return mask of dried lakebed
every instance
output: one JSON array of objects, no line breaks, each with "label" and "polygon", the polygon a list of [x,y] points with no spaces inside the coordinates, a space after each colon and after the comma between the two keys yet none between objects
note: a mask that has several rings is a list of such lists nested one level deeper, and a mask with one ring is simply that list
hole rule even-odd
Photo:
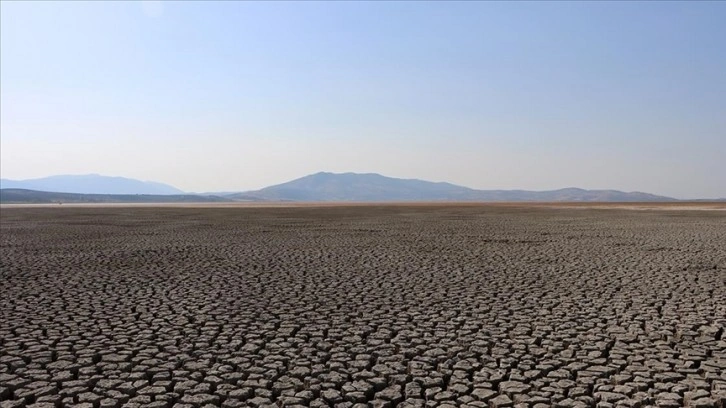
[{"label": "dried lakebed", "polygon": [[239,406],[432,407],[612,407],[724,407],[726,399],[726,213],[717,211],[644,210],[486,206],[368,206],[273,208],[4,208],[1,215],[0,406],[163,407]]}]

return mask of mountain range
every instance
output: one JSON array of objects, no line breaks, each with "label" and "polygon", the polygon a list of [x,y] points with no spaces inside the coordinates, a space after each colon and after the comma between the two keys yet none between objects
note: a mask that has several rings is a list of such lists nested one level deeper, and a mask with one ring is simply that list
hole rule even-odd
[{"label": "mountain range", "polygon": [[185,194],[183,191],[167,184],[120,177],[112,177],[93,174],[85,175],[58,175],[35,179],[19,180],[0,179],[0,189],[20,189],[66,193],[91,194],[141,194],[160,195]]},{"label": "mountain range", "polygon": [[443,182],[433,182],[414,179],[403,179],[387,177],[373,173],[337,173],[320,172],[277,185],[271,186],[258,190],[228,195],[227,197],[240,200],[251,199],[270,201],[359,201],[363,202],[380,201],[585,201],[635,202],[656,201],[677,201],[673,198],[638,192],[625,192],[614,190],[587,190],[576,188],[569,188],[547,191],[505,190],[478,190]]},{"label": "mountain range", "polygon": [[234,201],[297,201],[306,202],[325,201],[370,202],[403,201],[472,201],[492,202],[513,201],[526,202],[549,201],[602,202],[653,202],[678,201],[674,198],[639,192],[625,192],[614,190],[588,190],[577,188],[568,188],[546,191],[508,190],[479,190],[443,182],[435,182],[413,179],[392,178],[373,173],[338,173],[320,172],[284,183],[263,188],[259,190],[231,193],[203,194],[192,195],[166,184],[142,181],[127,178],[96,175],[62,175],[30,180],[0,180],[0,202],[166,202],[190,202],[196,200],[201,202]]}]

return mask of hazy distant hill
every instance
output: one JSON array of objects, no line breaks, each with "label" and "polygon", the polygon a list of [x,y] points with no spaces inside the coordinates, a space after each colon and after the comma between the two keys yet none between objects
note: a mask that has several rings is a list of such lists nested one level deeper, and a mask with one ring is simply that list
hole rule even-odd
[{"label": "hazy distant hill", "polygon": [[69,176],[53,176],[40,179],[16,181],[4,179],[0,180],[1,195],[0,202],[35,202],[39,203],[66,202],[71,203],[92,202],[192,202],[237,201],[350,201],[373,202],[400,201],[521,201],[631,202],[676,201],[672,198],[637,192],[623,192],[615,190],[589,190],[570,188],[548,191],[504,190],[478,190],[443,182],[432,182],[414,179],[403,179],[386,177],[379,174],[337,173],[320,172],[281,184],[267,187],[259,190],[228,194],[187,194],[169,185],[126,178],[95,175]]},{"label": "hazy distant hill", "polygon": [[443,182],[438,183],[413,179],[398,179],[370,173],[365,174],[349,173],[339,174],[322,172],[258,190],[228,195],[227,197],[235,199],[246,199],[255,198],[265,200],[304,201],[603,201],[616,202],[677,201],[673,198],[638,192],[624,192],[613,190],[587,190],[572,188],[548,191],[502,190],[477,190]]},{"label": "hazy distant hill", "polygon": [[544,191],[504,190],[479,190],[481,196],[486,199],[490,198],[494,201],[558,201],[591,202],[653,202],[676,201],[676,199],[669,197],[640,192],[624,192],[616,190],[588,190],[577,188],[565,188],[556,190]]},{"label": "hazy distant hill", "polygon": [[446,183],[436,183],[418,180],[408,180],[385,177],[378,174],[362,174],[350,173],[336,174],[322,172],[307,176],[285,183],[264,188],[260,190],[235,194],[228,196],[232,198],[245,197],[256,197],[268,200],[319,201],[379,201],[402,200],[448,200],[467,199],[475,190]]},{"label": "hazy distant hill", "polygon": [[227,202],[231,201],[230,199],[216,196],[207,196],[184,194],[186,195],[159,195],[137,194],[85,194],[54,192],[38,191],[22,189],[0,189],[0,203],[7,204],[21,203],[26,204],[74,203],[189,203],[212,202]]},{"label": "hazy distant hill", "polygon": [[160,183],[143,181],[121,177],[112,177],[93,174],[87,175],[60,175],[28,180],[16,180],[0,179],[0,189],[21,189],[69,193],[90,194],[148,194],[155,195],[184,194],[184,192],[172,186]]}]

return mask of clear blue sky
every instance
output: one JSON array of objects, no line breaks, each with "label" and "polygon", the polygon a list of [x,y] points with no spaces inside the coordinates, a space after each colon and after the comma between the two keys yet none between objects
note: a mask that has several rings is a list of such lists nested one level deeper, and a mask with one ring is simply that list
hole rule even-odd
[{"label": "clear blue sky", "polygon": [[164,182],[188,191],[242,190],[262,187],[319,171],[377,172],[389,176],[451,182],[477,188],[551,189],[571,186],[643,191],[680,197],[726,197],[726,2],[301,2],[1,2],[1,74],[0,169],[3,178],[22,179],[58,174],[96,173]]}]

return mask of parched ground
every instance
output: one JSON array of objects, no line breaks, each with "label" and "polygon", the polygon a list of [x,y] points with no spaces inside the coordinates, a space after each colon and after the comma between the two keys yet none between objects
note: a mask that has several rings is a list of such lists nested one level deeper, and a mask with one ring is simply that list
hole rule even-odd
[{"label": "parched ground", "polygon": [[0,379],[1,407],[31,406],[142,407],[257,406],[416,407],[502,407],[593,406],[724,407],[726,401],[726,212],[656,209],[476,205],[354,206],[255,208],[2,208],[0,219]]}]

